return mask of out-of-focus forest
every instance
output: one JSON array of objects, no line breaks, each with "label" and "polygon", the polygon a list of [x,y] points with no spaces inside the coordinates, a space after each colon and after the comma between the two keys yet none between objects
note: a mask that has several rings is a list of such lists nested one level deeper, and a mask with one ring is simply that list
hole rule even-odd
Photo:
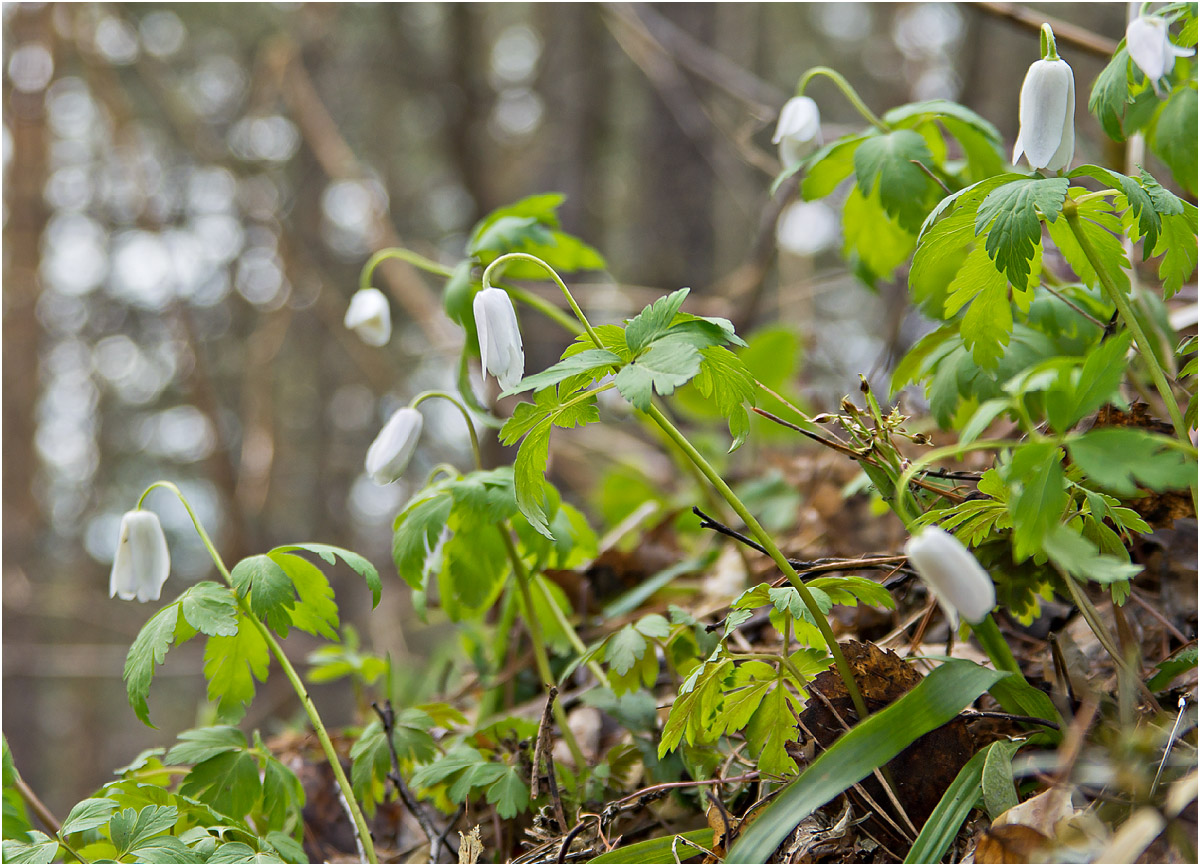
[{"label": "out-of-focus forest", "polygon": [[[206,718],[197,644],[180,647],[158,676],[154,732],[134,719],[120,681],[126,650],[151,608],[107,598],[119,520],[151,481],[170,478],[186,492],[229,562],[277,544],[318,539],[363,552],[385,574],[384,604],[368,620],[368,595],[348,572],[337,587],[345,619],[360,622],[364,640],[421,678],[449,634],[415,619],[390,563],[390,522],[412,490],[405,481],[379,488],[364,475],[363,454],[386,416],[422,388],[454,388],[461,334],[442,314],[438,285],[397,261],[379,269],[398,331],[385,351],[366,348],[341,323],[364,260],[378,248],[404,244],[434,259],[456,262],[474,222],[494,208],[535,192],[563,191],[563,226],[604,252],[612,270],[572,282],[594,322],[628,317],[665,291],[691,285],[696,311],[732,318],[741,333],[769,324],[793,328],[801,346],[795,390],[815,409],[835,404],[863,372],[883,382],[891,362],[928,327],[908,310],[904,281],[867,287],[839,259],[839,215],[823,203],[794,207],[795,182],[768,192],[780,164],[770,140],[778,112],[806,68],[823,63],[844,73],[875,108],[940,96],[965,103],[1014,139],[1019,81],[1038,50],[1037,24],[1049,17],[1084,95],[1125,28],[1125,4],[1041,4],[1028,20],[1007,4],[122,4],[6,3],[3,8],[3,728],[23,775],[53,810],[64,811],[137,753]],[[555,480],[602,524],[592,491],[614,454],[665,488],[673,481],[651,444],[609,429],[555,446]],[[213,570],[182,509],[164,493],[154,495],[172,550],[171,596]],[[441,459],[466,463],[467,437],[449,409],[431,402],[415,480]],[[270,732],[297,709],[285,680],[272,679],[245,721]],[[566,340],[532,316],[525,326],[528,371],[556,360]],[[1077,162],[1119,162],[1079,97]],[[859,120],[831,86],[812,86],[829,141]],[[348,686],[313,686],[328,722],[344,725],[353,711]],[[296,659],[315,644],[300,634],[288,642]]]}]

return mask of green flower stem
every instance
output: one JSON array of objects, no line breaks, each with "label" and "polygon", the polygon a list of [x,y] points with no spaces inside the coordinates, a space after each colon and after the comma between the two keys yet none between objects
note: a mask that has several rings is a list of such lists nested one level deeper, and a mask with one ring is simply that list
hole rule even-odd
[{"label": "green flower stem", "polygon": [[980,623],[970,624],[971,629],[993,663],[998,670],[1008,671],[1023,679],[1023,675],[1007,643],[1002,636],[990,612]]},{"label": "green flower stem", "polygon": [[479,442],[472,417],[466,408],[457,398],[446,392],[434,390],[430,390],[418,394],[409,404],[410,408],[416,408],[427,399],[438,398],[446,400],[455,406],[463,416],[470,438],[476,469],[482,469],[482,460]]},{"label": "green flower stem", "polygon": [[[911,462],[900,477],[898,484],[897,497],[908,496],[915,507],[917,501],[910,491],[910,483],[917,474],[927,466],[945,457],[956,457],[969,452],[984,450],[996,450],[1019,447],[1023,442],[1016,440],[978,440],[965,445],[957,444],[933,449],[917,460]],[[912,531],[911,522],[905,520],[906,528]]]},{"label": "green flower stem", "polygon": [[526,261],[537,265],[545,270],[563,293],[572,311],[594,344],[599,348],[605,348],[595,331],[564,282],[554,269],[545,262],[535,256],[524,253],[507,253],[497,258],[485,269],[482,279],[482,284],[485,289],[492,287],[492,273],[513,261]]},{"label": "green flower stem", "polygon": [[1042,23],[1040,39],[1041,47],[1041,55],[1043,59],[1053,61],[1060,60],[1056,47],[1056,41],[1052,29],[1048,23]]},{"label": "green flower stem", "polygon": [[275,637],[252,611],[245,599],[234,591],[231,575],[207,532],[179,488],[171,482],[159,481],[147,488],[138,502],[139,509],[151,491],[158,487],[173,491],[186,510],[200,538],[220,573],[234,593],[240,610],[247,619],[260,633],[300,699],[318,738],[351,814],[364,855],[369,863],[378,863],[368,826],[324,724],[305,686]]},{"label": "green flower stem", "polygon": [[[544,685],[548,688],[555,684],[555,679],[551,670],[541,629],[536,617],[531,593],[529,589],[530,577],[509,533],[501,526],[497,526],[510,560],[526,611],[525,623],[530,636],[537,668]],[[553,701],[553,712],[563,738],[575,761],[577,773],[584,774],[587,768],[587,761],[568,723],[565,711],[559,701]]]},{"label": "green flower stem", "polygon": [[427,272],[447,278],[453,275],[453,270],[405,248],[387,248],[377,252],[370,257],[361,271],[359,285],[362,290],[370,287],[374,271],[383,262],[390,259],[398,259]]},{"label": "green flower stem", "polygon": [[[545,604],[549,607],[558,625],[564,632],[573,649],[581,655],[587,653],[587,648],[571,623],[547,590],[536,581],[531,581],[535,589],[540,595]],[[593,659],[587,662],[588,667],[603,687],[611,689],[611,684],[607,675],[599,664]]]},{"label": "green flower stem", "polygon": [[765,548],[775,564],[797,590],[826,642],[837,669],[855,706],[860,721],[865,720],[869,714],[856,682],[827,620],[807,586],[771,537],[707,460],[656,406],[651,405],[647,413],[696,465],[750,530],[755,539]]},{"label": "green flower stem", "polygon": [[[497,674],[503,672],[507,663],[510,633],[516,616],[517,605],[511,584],[505,587],[500,604],[500,613],[493,638],[492,655],[496,665],[495,669]],[[496,683],[485,691],[480,701],[478,717],[481,722],[496,713],[501,704],[502,683]]]},{"label": "green flower stem", "polygon": [[796,96],[802,96],[811,80],[816,77],[821,76],[829,78],[837,87],[862,117],[882,132],[887,133],[892,129],[869,109],[847,79],[835,70],[824,66],[818,66],[810,69],[801,77],[796,89]]},{"label": "green flower stem", "polygon": [[558,307],[532,292],[519,287],[503,284],[502,288],[514,299],[541,313],[572,334],[577,335],[584,333],[584,329],[580,326],[578,322]]},{"label": "green flower stem", "polygon": [[[1069,200],[1063,204],[1062,214],[1085,255],[1095,271],[1102,286],[1115,305],[1124,323],[1133,336],[1157,390],[1165,403],[1176,433],[1181,441],[1189,442],[1188,428],[1168,380],[1153,351],[1151,344],[1134,313],[1130,301],[1120,289],[1105,267],[1087,234],[1083,231],[1076,204]],[[1196,485],[1193,481],[1191,488],[1195,495]]]}]

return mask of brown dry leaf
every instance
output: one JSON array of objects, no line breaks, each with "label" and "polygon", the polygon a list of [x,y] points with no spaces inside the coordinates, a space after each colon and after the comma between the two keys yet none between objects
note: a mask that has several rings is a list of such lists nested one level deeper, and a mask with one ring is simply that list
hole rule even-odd
[{"label": "brown dry leaf", "polygon": [[1008,824],[994,827],[984,831],[976,846],[974,858],[975,863],[986,864],[1039,863],[1047,862],[1053,847],[1052,839],[1032,828],[1021,824]]},{"label": "brown dry leaf", "polygon": [[480,826],[476,825],[467,833],[460,838],[458,857],[458,864],[476,864],[484,849],[482,843]]}]

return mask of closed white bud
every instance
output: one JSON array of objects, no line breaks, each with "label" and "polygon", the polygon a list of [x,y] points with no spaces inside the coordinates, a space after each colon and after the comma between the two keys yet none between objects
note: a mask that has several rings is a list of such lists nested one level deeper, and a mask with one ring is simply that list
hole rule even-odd
[{"label": "closed white bud", "polygon": [[124,600],[152,601],[159,599],[162,587],[170,573],[170,556],[165,536],[158,517],[153,511],[135,510],[124,514],[121,519],[119,540],[110,576],[110,597],[117,596]]},{"label": "closed white bud", "polygon": [[950,622],[952,628],[957,627],[959,614],[969,623],[980,623],[991,611],[996,603],[994,583],[976,559],[958,539],[941,528],[930,526],[908,540],[905,546],[905,553],[910,564],[934,594]]},{"label": "closed white bud", "polygon": [[789,99],[782,109],[772,141],[779,146],[781,161],[785,168],[790,168],[822,144],[819,109],[816,102],[809,97],[798,96]]},{"label": "closed white bud", "polygon": [[1019,110],[1020,130],[1015,145],[1012,160],[1014,165],[1023,153],[1033,169],[1057,172],[1066,169],[1073,157],[1075,140],[1074,116],[1075,108],[1075,88],[1073,72],[1070,66],[1057,55],[1049,28],[1043,26],[1043,43],[1049,45],[1043,52],[1046,57],[1033,63],[1027,72],[1020,94]]},{"label": "closed white bud", "polygon": [[365,468],[368,475],[376,484],[383,486],[398,480],[402,475],[415,450],[422,430],[423,418],[419,411],[410,407],[403,407],[392,415],[368,449],[365,460]]},{"label": "closed white bud", "polygon": [[1160,17],[1140,16],[1128,24],[1126,32],[1126,47],[1130,56],[1137,66],[1158,91],[1158,80],[1172,71],[1176,57],[1193,55],[1194,50],[1182,48],[1171,43],[1169,39],[1169,26],[1167,21]]},{"label": "closed white bud", "polygon": [[502,389],[507,390],[519,383],[524,374],[524,357],[521,336],[513,304],[507,292],[496,288],[486,288],[477,293],[473,301],[473,310],[482,361],[486,370],[496,377]]},{"label": "closed white bud", "polygon": [[388,301],[381,291],[375,288],[360,289],[352,298],[344,319],[344,325],[355,332],[362,341],[372,346],[380,347],[386,344],[390,338],[392,328]]}]

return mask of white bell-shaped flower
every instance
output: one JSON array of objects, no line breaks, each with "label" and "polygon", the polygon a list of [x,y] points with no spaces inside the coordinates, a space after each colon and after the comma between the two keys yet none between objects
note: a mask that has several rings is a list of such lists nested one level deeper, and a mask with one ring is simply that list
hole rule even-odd
[{"label": "white bell-shaped flower", "polygon": [[[1035,62],[1030,66],[1021,89],[1019,109],[1020,129],[1013,153],[1013,164],[1023,153],[1033,169],[1055,172],[1066,169],[1073,157],[1075,140],[1074,114],[1075,110],[1075,88],[1073,72],[1070,66],[1056,54],[1052,33],[1048,39],[1049,48],[1044,59]],[[1044,26],[1044,39],[1050,28]]]},{"label": "white bell-shaped flower", "polygon": [[809,97],[798,96],[789,99],[782,109],[772,141],[779,146],[780,159],[785,168],[790,168],[822,144],[819,109],[816,102]]},{"label": "white bell-shaped flower", "polygon": [[1169,24],[1164,18],[1153,16],[1139,16],[1128,24],[1126,32],[1126,47],[1130,56],[1138,67],[1158,91],[1158,83],[1161,78],[1172,71],[1176,57],[1189,56],[1195,53],[1193,49],[1182,48],[1171,43],[1169,39]]},{"label": "white bell-shaped flower", "polygon": [[365,468],[368,475],[376,484],[383,486],[398,480],[402,475],[416,448],[423,427],[423,416],[416,408],[404,407],[394,412],[368,449],[365,460]]},{"label": "white bell-shaped flower", "polygon": [[390,338],[392,328],[389,304],[383,293],[374,287],[358,290],[352,298],[344,319],[344,325],[355,332],[363,342],[376,347],[380,347],[386,344]]},{"label": "white bell-shaped flower", "polygon": [[496,377],[502,389],[507,390],[513,387],[522,379],[524,372],[524,357],[521,337],[513,304],[507,292],[496,288],[486,288],[477,293],[473,301],[473,313],[479,339],[480,352],[485,369]]},{"label": "white bell-shaped flower", "polygon": [[934,594],[953,628],[957,627],[959,614],[969,623],[978,623],[988,615],[996,604],[995,589],[991,578],[965,546],[951,534],[937,527],[930,526],[908,540],[905,546],[905,553],[910,564]]},{"label": "white bell-shaped flower", "polygon": [[151,601],[159,599],[162,587],[170,572],[170,556],[165,536],[158,517],[155,513],[147,510],[135,510],[123,514],[120,525],[119,540],[110,575],[110,597],[117,596],[124,600]]}]

